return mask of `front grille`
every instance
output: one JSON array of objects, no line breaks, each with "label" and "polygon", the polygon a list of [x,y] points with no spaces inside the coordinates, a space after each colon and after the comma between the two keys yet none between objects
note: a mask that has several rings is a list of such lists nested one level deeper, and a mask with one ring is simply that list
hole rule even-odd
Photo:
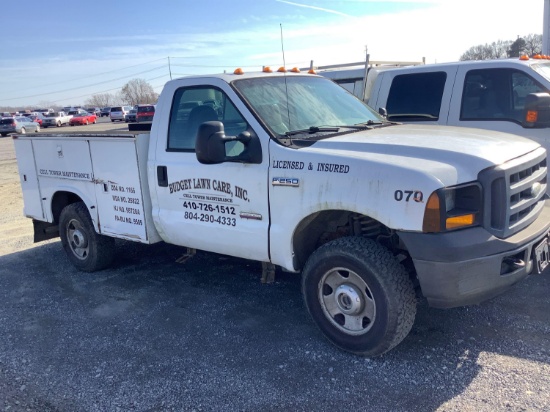
[{"label": "front grille", "polygon": [[479,175],[479,179],[484,189],[484,227],[491,233],[500,238],[506,238],[520,231],[535,220],[544,206],[547,183],[547,167],[546,152],[542,147],[532,152],[496,167],[484,170]]}]

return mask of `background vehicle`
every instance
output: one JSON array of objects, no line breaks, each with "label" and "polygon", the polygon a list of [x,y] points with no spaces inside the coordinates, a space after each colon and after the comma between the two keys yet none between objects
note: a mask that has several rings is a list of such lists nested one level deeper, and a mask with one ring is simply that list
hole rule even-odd
[{"label": "background vehicle", "polygon": [[42,123],[42,127],[46,128],[52,126],[60,127],[64,125],[68,125],[72,115],[69,115],[62,111],[61,112],[47,113],[44,118]]},{"label": "background vehicle", "polygon": [[97,122],[97,117],[94,113],[90,113],[86,112],[85,113],[81,113],[73,115],[73,116],[70,120],[69,124],[72,126],[79,125],[87,125],[91,123],[94,124]]},{"label": "background vehicle", "polygon": [[101,112],[100,117],[109,117],[110,113],[110,107],[105,107],[101,109]]},{"label": "background vehicle", "polygon": [[155,113],[155,105],[138,105],[137,110],[136,118],[136,122],[147,122],[152,121]]},{"label": "background vehicle", "polygon": [[40,124],[33,122],[29,117],[19,116],[21,117],[8,118],[4,118],[0,119],[0,134],[5,137],[10,133],[15,133],[24,134],[30,132],[40,132]]},{"label": "background vehicle", "polygon": [[[535,141],[492,131],[390,123],[333,82],[318,76],[296,73],[239,73],[190,77],[169,81],[161,92],[150,133],[111,135],[47,135],[34,139],[28,136],[14,138],[26,215],[34,219],[35,241],[59,236],[69,259],[79,270],[94,271],[107,267],[115,257],[114,237],[149,244],[163,241],[188,248],[187,258],[197,249],[259,261],[263,266],[262,280],[273,281],[276,265],[302,276],[302,291],[309,314],[328,340],[346,351],[372,357],[394,348],[410,332],[416,313],[415,285],[431,306],[445,308],[477,303],[503,292],[532,272],[541,272],[549,263],[550,202],[545,195],[547,178],[546,151]],[[204,102],[188,111],[189,102]]]},{"label": "background vehicle", "polygon": [[76,109],[74,109],[70,110],[67,114],[70,116],[85,115],[89,113],[85,110],[80,108]]},{"label": "background vehicle", "polygon": [[101,114],[101,109],[98,107],[93,107],[85,109],[88,113],[92,113],[96,115],[98,118]]},{"label": "background vehicle", "polygon": [[29,117],[31,120],[37,123],[41,126],[42,126],[43,121],[45,118],[46,117],[39,113],[35,113],[37,114],[31,114]]},{"label": "background vehicle", "polygon": [[[549,152],[550,148],[550,122],[547,114],[550,110],[550,61],[545,59],[521,58],[475,61],[467,61],[393,68],[372,68],[366,73],[364,68],[354,70],[353,75],[339,76],[337,70],[319,73],[335,80],[345,87],[359,77],[367,76],[364,100],[376,111],[385,110],[388,120],[419,124],[433,124],[487,129],[511,133],[530,138],[538,142]],[[538,121],[532,122],[526,120],[526,104],[530,105],[529,110],[540,114]]]},{"label": "background vehicle", "polygon": [[121,121],[125,121],[125,116],[132,108],[129,106],[115,106],[110,108],[110,118],[112,122],[117,121],[115,120]]},{"label": "background vehicle", "polygon": [[137,109],[132,108],[125,116],[125,120],[127,123],[132,122],[136,122],[136,119]]}]

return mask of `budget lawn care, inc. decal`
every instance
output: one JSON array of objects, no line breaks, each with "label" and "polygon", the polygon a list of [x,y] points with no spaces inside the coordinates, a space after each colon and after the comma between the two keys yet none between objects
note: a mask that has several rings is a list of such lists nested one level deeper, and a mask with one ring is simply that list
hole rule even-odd
[{"label": "budget lawn care, inc. decal", "polygon": [[168,184],[169,194],[181,194],[182,205],[185,210],[184,217],[186,219],[228,226],[236,226],[239,209],[239,202],[249,202],[248,191],[238,186],[221,180],[206,178],[193,178],[189,179],[182,179]]}]

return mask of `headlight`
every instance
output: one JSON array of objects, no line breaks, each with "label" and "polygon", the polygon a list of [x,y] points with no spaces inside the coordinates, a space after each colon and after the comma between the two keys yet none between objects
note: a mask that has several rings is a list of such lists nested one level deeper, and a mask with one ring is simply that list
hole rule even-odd
[{"label": "headlight", "polygon": [[423,223],[423,231],[432,233],[437,232],[443,232],[481,224],[482,214],[482,191],[480,183],[470,183],[462,185],[444,188],[434,191],[427,200]]}]

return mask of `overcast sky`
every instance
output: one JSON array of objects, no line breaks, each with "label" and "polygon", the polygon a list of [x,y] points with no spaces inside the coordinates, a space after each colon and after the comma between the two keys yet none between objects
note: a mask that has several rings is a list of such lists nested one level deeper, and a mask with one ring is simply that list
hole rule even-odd
[{"label": "overcast sky", "polygon": [[365,60],[365,46],[372,60],[420,61],[424,56],[427,63],[455,61],[471,46],[502,40],[513,40],[519,35],[542,32],[543,0],[427,0],[423,1],[321,0],[198,0],[153,0],[112,1],[95,0],[88,2],[2,2],[0,76],[0,106],[25,107],[47,103],[62,105],[81,104],[94,93],[115,93],[132,78],[146,79],[158,93],[169,78],[186,75],[232,71],[238,66],[250,71],[260,70],[263,65],[282,66],[281,25],[287,67],[307,67],[312,59],[316,66]]}]

